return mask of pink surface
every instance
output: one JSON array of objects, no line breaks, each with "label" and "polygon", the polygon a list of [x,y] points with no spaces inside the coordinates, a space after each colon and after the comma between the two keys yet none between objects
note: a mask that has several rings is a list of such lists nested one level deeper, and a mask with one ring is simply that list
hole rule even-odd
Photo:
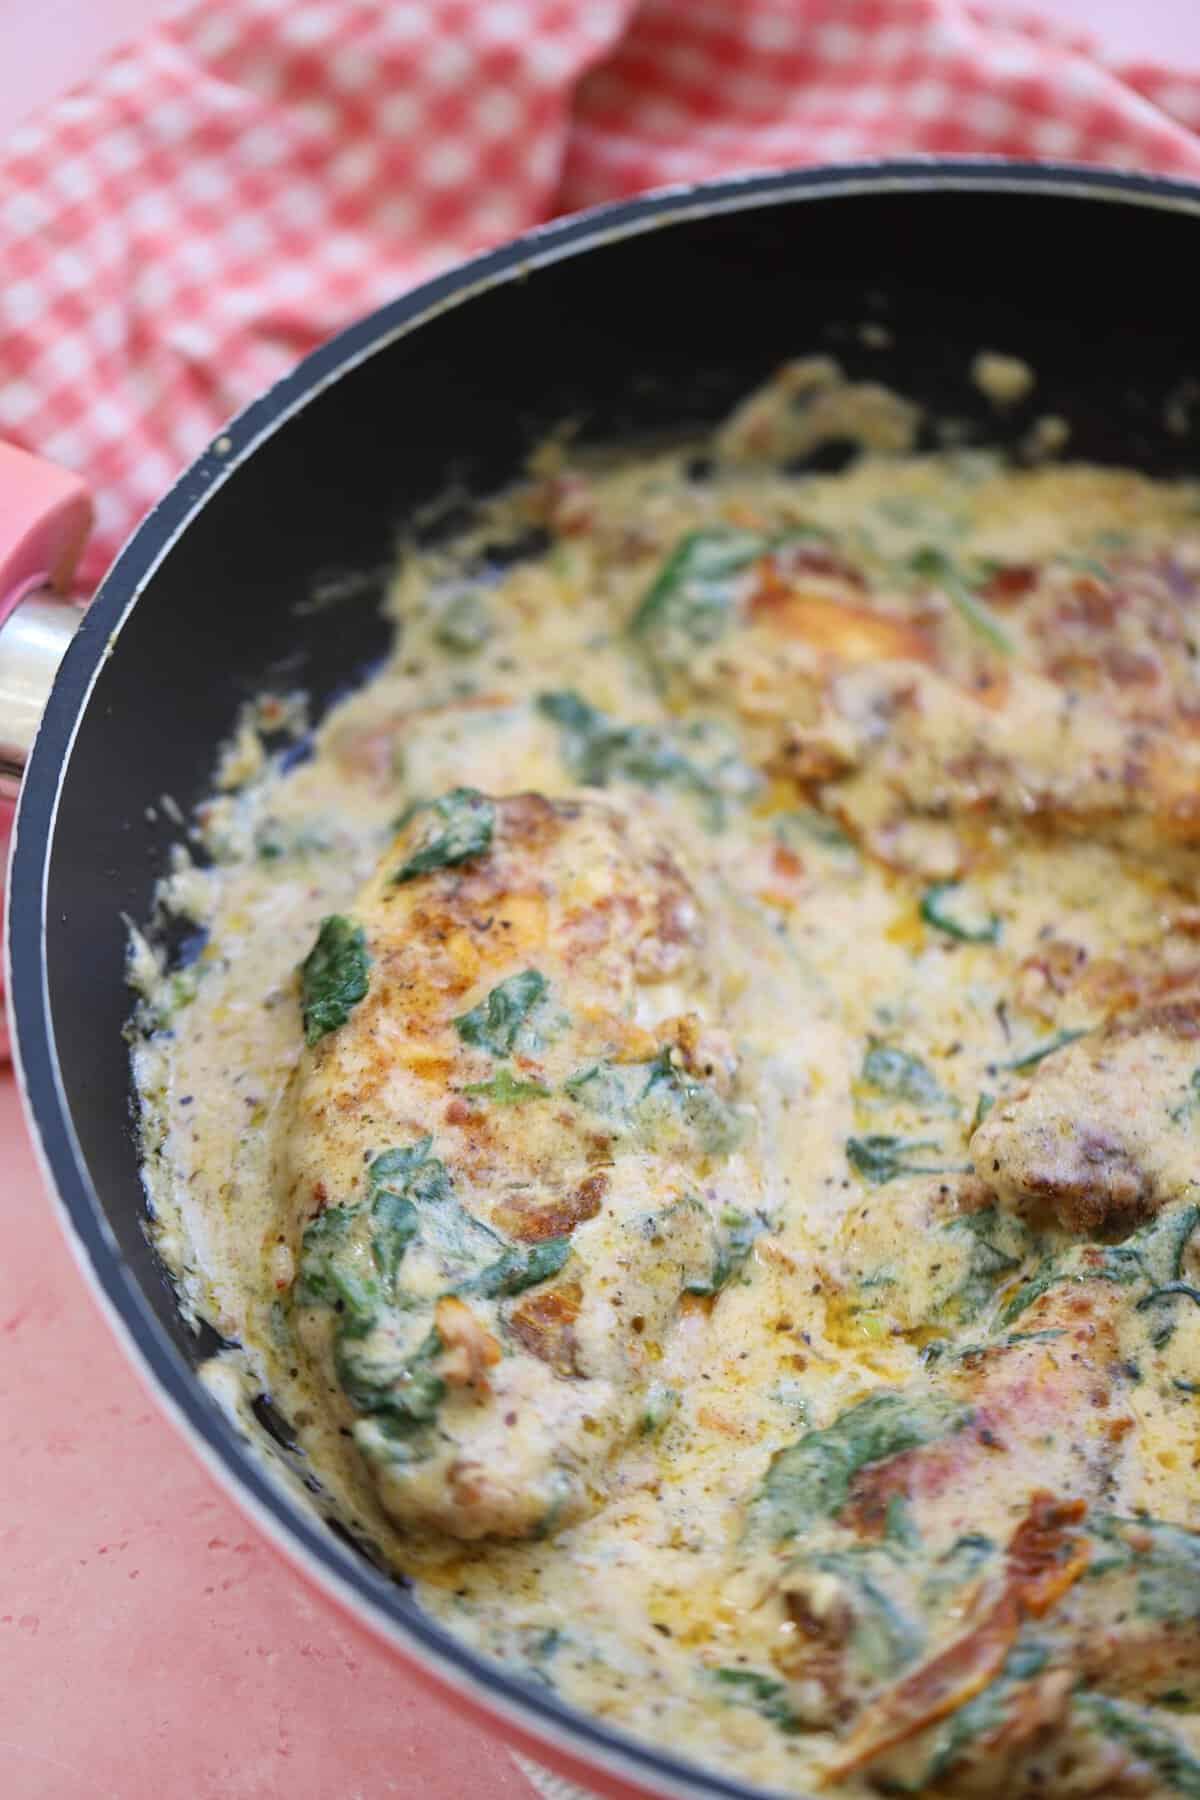
[{"label": "pink surface", "polygon": [[77,475],[0,441],[0,623],[29,587],[49,583],[65,591],[69,587],[81,546],[91,525],[92,508],[85,484]]},{"label": "pink surface", "polygon": [[42,1190],[22,1123],[13,1077],[0,1076],[0,1178],[5,1219],[0,1285],[0,1792],[9,1800],[256,1800],[286,1793],[289,1800],[470,1800],[533,1800],[533,1792],[505,1752],[420,1687],[400,1665],[306,1588],[215,1487],[131,1374],[77,1273]]}]

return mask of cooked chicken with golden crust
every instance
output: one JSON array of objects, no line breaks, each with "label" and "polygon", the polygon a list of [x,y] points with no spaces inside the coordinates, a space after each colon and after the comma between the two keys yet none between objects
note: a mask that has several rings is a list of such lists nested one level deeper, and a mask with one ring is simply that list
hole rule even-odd
[{"label": "cooked chicken with golden crust", "polygon": [[[903,586],[886,577],[880,586],[824,548],[781,543],[740,574],[738,595],[712,648],[690,662],[668,664],[672,683],[710,702],[735,706],[764,769],[808,787],[873,847],[883,843],[887,827],[903,812],[970,821],[999,817],[1112,838],[1140,850],[1195,842],[1200,834],[1200,685],[1189,646],[1200,621],[1200,534],[1184,563],[1118,561],[1102,577],[1058,566],[1000,567],[982,580],[933,552]],[[654,655],[656,636],[653,618],[641,628]]]},{"label": "cooked chicken with golden crust", "polygon": [[1049,1209],[1066,1229],[1088,1237],[1127,1232],[1169,1203],[1200,1192],[1193,1119],[1200,1096],[1200,990],[1194,987],[1169,993],[1148,1006],[1115,1017],[1104,1030],[1085,1034],[1037,1067],[1029,1083],[992,1109],[971,1138],[970,1148],[977,1175],[1004,1207],[1032,1216]]},{"label": "cooked chicken with golden crust", "polygon": [[[1087,1711],[1075,1712],[1071,1698],[1082,1677],[1096,1706],[1151,1703],[1163,1689],[1200,1696],[1200,1643],[1193,1628],[1200,1595],[1200,1533],[1117,1515],[1111,1507],[1125,1468],[1136,1458],[1137,1354],[1152,1305],[1184,1272],[1200,1208],[1178,1205],[1120,1247],[1081,1249],[1047,1263],[1009,1295],[990,1339],[931,1361],[928,1377],[904,1390],[877,1392],[776,1456],[751,1504],[747,1535],[790,1638],[777,1660],[807,1721],[836,1724],[844,1739],[825,1776],[836,1784],[865,1769],[882,1784],[919,1792],[946,1781],[951,1792],[1030,1796],[1042,1793],[1092,1733]],[[1078,1790],[1089,1795],[1110,1792],[1120,1758]],[[761,1558],[771,1544],[776,1574]]]},{"label": "cooked chicken with golden crust", "polygon": [[[662,1338],[686,1291],[711,1293],[719,1264],[748,1250],[760,1194],[739,1142],[755,1133],[752,1109],[738,1104],[738,1058],[718,1025],[721,974],[711,955],[713,930],[682,867],[645,820],[589,798],[553,803],[531,794],[496,800],[459,789],[406,824],[347,916],[328,920],[303,976],[310,1045],[294,1074],[279,1187],[298,1273],[292,1301],[297,1333],[368,1465],[391,1517],[466,1537],[527,1535],[564,1524],[603,1497],[605,1463],[635,1425]],[[340,933],[343,967],[331,971],[320,950]]]}]

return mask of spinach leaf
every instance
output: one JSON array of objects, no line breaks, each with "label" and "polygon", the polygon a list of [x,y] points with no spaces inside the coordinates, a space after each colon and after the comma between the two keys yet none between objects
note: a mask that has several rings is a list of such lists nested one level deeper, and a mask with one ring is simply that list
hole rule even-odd
[{"label": "spinach leaf", "polygon": [[660,1382],[651,1382],[646,1391],[639,1429],[642,1436],[655,1435],[673,1414],[679,1405],[680,1392]]},{"label": "spinach leaf", "polygon": [[996,914],[984,915],[974,903],[971,895],[956,880],[934,884],[926,891],[920,903],[919,914],[924,921],[957,941],[964,942],[994,944],[998,942],[1001,934],[1001,921]]},{"label": "spinach leaf", "polygon": [[963,1322],[970,1322],[982,1311],[1003,1279],[1020,1267],[1030,1248],[1031,1238],[1019,1220],[990,1207],[974,1213],[963,1214],[949,1221],[942,1229],[945,1236],[962,1244],[966,1253],[966,1273],[949,1302]]},{"label": "spinach leaf", "polygon": [[268,817],[256,829],[254,842],[256,855],[260,861],[275,861],[289,857],[300,858],[330,853],[336,846],[332,836],[310,828],[296,826]]},{"label": "spinach leaf", "polygon": [[328,1207],[305,1228],[295,1298],[300,1305],[323,1304],[340,1308],[345,1326],[359,1333],[374,1323],[380,1306],[394,1299],[395,1281],[406,1250],[420,1232],[421,1217],[418,1202],[449,1199],[449,1180],[443,1165],[427,1156],[432,1141],[428,1136],[412,1146],[386,1152],[372,1161],[367,1174],[367,1207],[342,1205]]},{"label": "spinach leaf", "polygon": [[423,840],[409,855],[392,877],[397,884],[404,883],[435,870],[459,865],[487,851],[492,843],[495,824],[495,808],[492,801],[474,789],[462,787],[452,790],[428,806],[422,806],[417,810],[431,814]]},{"label": "spinach leaf", "polygon": [[492,989],[479,1005],[452,1021],[463,1043],[485,1050],[496,1058],[509,1058],[518,1044],[531,1047],[528,1030],[531,1014],[548,997],[549,983],[537,969],[528,969],[505,980]]},{"label": "spinach leaf", "polygon": [[1200,1307],[1200,1290],[1193,1285],[1179,1280],[1174,1280],[1155,1288],[1137,1302],[1136,1310],[1140,1312],[1153,1305],[1176,1298],[1185,1298]]},{"label": "spinach leaf", "polygon": [[1178,1106],[1168,1109],[1168,1116],[1173,1123],[1180,1125],[1194,1121],[1197,1109],[1200,1105],[1200,1068],[1196,1068],[1192,1072],[1184,1091],[1182,1101]]},{"label": "spinach leaf", "polygon": [[908,559],[908,568],[918,577],[942,589],[968,625],[995,650],[1010,657],[1016,651],[1013,641],[975,591],[964,571],[943,551],[933,545],[919,547]]},{"label": "spinach leaf", "polygon": [[995,1096],[988,1092],[981,1090],[978,1096],[976,1106],[968,1133],[968,1139],[972,1136],[986,1118],[995,1105]]},{"label": "spinach leaf", "polygon": [[1103,1736],[1126,1745],[1137,1758],[1155,1771],[1167,1791],[1185,1796],[1190,1800],[1200,1800],[1200,1762],[1180,1739],[1158,1723],[1143,1709],[1101,1693],[1085,1690],[1074,1696],[1073,1708]]},{"label": "spinach leaf", "polygon": [[982,1569],[997,1554],[997,1545],[982,1533],[968,1533],[959,1537],[933,1564],[924,1575],[920,1585],[920,1602],[927,1612],[939,1613],[944,1610],[947,1596],[975,1582]]},{"label": "spinach leaf", "polygon": [[345,1023],[353,1009],[367,994],[369,960],[363,928],[342,915],[332,914],[322,919],[314,946],[300,966],[301,1001],[306,1045],[312,1046],[328,1033]]},{"label": "spinach leaf", "polygon": [[1012,1060],[997,1063],[991,1066],[999,1070],[1023,1071],[1035,1066],[1054,1053],[1088,1034],[1087,1029],[1062,1030],[1031,1050]]},{"label": "spinach leaf", "polygon": [[342,1205],[327,1207],[307,1226],[303,1234],[298,1275],[293,1295],[297,1304],[304,1306],[324,1305],[343,1308],[346,1315],[359,1325],[373,1321],[381,1298],[368,1255],[368,1243],[360,1228],[359,1209]]},{"label": "spinach leaf", "polygon": [[560,727],[563,758],[574,779],[585,786],[606,787],[612,779],[622,779],[650,788],[666,784],[703,802],[709,823],[714,830],[723,823],[727,790],[745,786],[744,772],[732,766],[728,754],[711,774],[678,748],[670,733],[652,725],[619,725],[571,691],[544,693],[537,698],[538,710]]},{"label": "spinach leaf", "polygon": [[999,1324],[1003,1327],[1010,1325],[1049,1290],[1072,1276],[1072,1271],[1057,1257],[1052,1256],[1046,1259],[1032,1274],[1007,1304],[1000,1315]]},{"label": "spinach leaf", "polygon": [[1100,1580],[1115,1573],[1133,1577],[1136,1609],[1140,1617],[1188,1625],[1200,1615],[1200,1533],[1149,1518],[1125,1518],[1115,1515],[1097,1515],[1091,1522],[1091,1532],[1103,1545],[1093,1555],[1086,1572],[1087,1580]]},{"label": "spinach leaf", "polygon": [[1200,1219],[1200,1208],[1189,1203],[1169,1206],[1123,1242],[1111,1245],[1075,1247],[1064,1255],[1047,1258],[1009,1303],[1000,1317],[1000,1325],[1008,1326],[1048,1290],[1061,1283],[1100,1280],[1128,1287],[1145,1282],[1151,1290],[1179,1281],[1185,1248]]},{"label": "spinach leaf", "polygon": [[770,1722],[787,1733],[804,1730],[803,1720],[794,1710],[786,1683],[752,1670],[736,1668],[719,1668],[713,1671],[712,1680],[724,1690],[727,1700],[748,1704]]},{"label": "spinach leaf", "polygon": [[675,546],[641,599],[629,627],[631,635],[641,642],[663,671],[684,668],[697,648],[715,643],[730,625],[736,596],[736,577],[768,551],[770,540],[758,533],[728,528],[710,528],[690,532]]},{"label": "spinach leaf", "polygon": [[714,1258],[711,1272],[708,1276],[687,1282],[683,1292],[702,1297],[716,1295],[743,1266],[755,1240],[766,1228],[764,1221],[756,1214],[746,1214],[735,1208],[725,1208],[722,1212],[715,1242]]},{"label": "spinach leaf", "polygon": [[371,1248],[374,1260],[390,1294],[394,1291],[396,1278],[406,1249],[419,1233],[419,1214],[412,1200],[392,1190],[384,1188],[376,1195],[372,1208]]},{"label": "spinach leaf", "polygon": [[636,1103],[639,1127],[654,1145],[669,1144],[673,1137],[694,1141],[705,1154],[724,1154],[732,1150],[741,1139],[742,1123],[737,1113],[707,1084],[695,1078],[675,1063],[669,1047],[663,1049],[649,1068],[646,1083]]},{"label": "spinach leaf", "polygon": [[803,808],[780,813],[773,821],[774,834],[780,843],[791,850],[802,850],[814,845],[837,855],[842,859],[857,862],[858,852],[853,840],[836,820],[814,808]]},{"label": "spinach leaf", "polygon": [[853,1479],[860,1470],[959,1431],[969,1420],[971,1413],[938,1396],[878,1391],[840,1415],[828,1428],[812,1431],[774,1457],[752,1506],[752,1522],[777,1541],[792,1537],[840,1511],[849,1496]]},{"label": "spinach leaf", "polygon": [[459,1287],[457,1293],[477,1295],[484,1298],[511,1297],[550,1278],[561,1270],[570,1253],[570,1239],[566,1235],[529,1246],[514,1246]]},{"label": "spinach leaf", "polygon": [[427,1134],[410,1145],[391,1148],[374,1157],[368,1168],[368,1188],[373,1195],[393,1183],[406,1190],[423,1171],[425,1180],[440,1185],[443,1180],[448,1181],[444,1167],[439,1161],[430,1158],[432,1136]]},{"label": "spinach leaf", "polygon": [[959,1579],[965,1579],[974,1575],[978,1570],[996,1551],[996,1543],[984,1533],[966,1533],[959,1537],[940,1560],[944,1568],[956,1570]]},{"label": "spinach leaf", "polygon": [[948,1098],[930,1069],[920,1058],[897,1047],[873,1042],[866,1051],[860,1073],[860,1081],[882,1094],[928,1111],[947,1109]]},{"label": "spinach leaf", "polygon": [[901,1609],[866,1567],[867,1557],[854,1551],[821,1553],[808,1559],[806,1565],[840,1580],[854,1595],[854,1626],[852,1640],[854,1652],[868,1672],[878,1677],[891,1677],[913,1662],[924,1647],[924,1634],[919,1625]]},{"label": "spinach leaf", "polygon": [[1154,1286],[1178,1281],[1182,1273],[1183,1258],[1191,1237],[1200,1221],[1200,1206],[1186,1203],[1166,1207],[1152,1220],[1120,1244],[1106,1246],[1101,1257],[1104,1278],[1124,1283],[1135,1279],[1145,1279]]},{"label": "spinach leaf", "polygon": [[433,1366],[442,1349],[441,1338],[435,1328],[407,1355],[398,1349],[390,1334],[377,1330],[363,1336],[341,1332],[335,1342],[335,1368],[340,1385],[355,1408],[377,1422],[387,1437],[404,1437],[433,1421],[446,1394],[446,1385]]},{"label": "spinach leaf", "polygon": [[1049,1651],[1034,1641],[1018,1641],[1009,1653],[999,1673],[980,1693],[960,1707],[939,1727],[933,1741],[931,1759],[915,1792],[923,1792],[926,1786],[939,1782],[969,1749],[974,1741],[1000,1729],[1007,1718],[1008,1708],[1016,1689],[1042,1672],[1049,1660]]},{"label": "spinach leaf", "polygon": [[564,1093],[573,1101],[599,1116],[615,1134],[636,1131],[654,1149],[698,1149],[704,1154],[723,1154],[735,1147],[742,1135],[742,1122],[738,1113],[707,1084],[676,1065],[669,1045],[649,1064],[614,1065],[604,1061],[580,1069],[564,1083]]},{"label": "spinach leaf", "polygon": [[[435,1258],[442,1276],[449,1286],[473,1275],[503,1247],[504,1240],[458,1203],[449,1172],[440,1160],[431,1156],[432,1138],[427,1135],[412,1145],[388,1150],[375,1158],[370,1167],[368,1179],[374,1206],[381,1208],[382,1217],[406,1221],[410,1216],[400,1202],[410,1203],[424,1248]],[[392,1250],[380,1251],[385,1260],[390,1260]]]},{"label": "spinach leaf", "polygon": [[902,1557],[921,1548],[922,1541],[920,1532],[912,1515],[910,1504],[904,1495],[897,1493],[889,1501],[885,1516],[884,1539],[885,1546],[895,1554]]},{"label": "spinach leaf", "polygon": [[539,1082],[518,1079],[508,1068],[502,1068],[487,1082],[466,1085],[461,1092],[469,1096],[488,1099],[499,1105],[518,1104],[530,1099],[550,1097],[551,1089]]},{"label": "spinach leaf", "polygon": [[848,1138],[846,1142],[847,1159],[856,1172],[873,1185],[881,1185],[906,1174],[937,1174],[962,1171],[959,1165],[944,1163],[922,1163],[909,1160],[912,1154],[919,1151],[938,1148],[934,1140],[905,1139],[887,1134],[867,1134]]},{"label": "spinach leaf", "polygon": [[416,1241],[434,1264],[443,1289],[493,1298],[515,1294],[557,1272],[570,1252],[566,1238],[513,1248],[458,1203],[446,1165],[431,1155],[432,1139],[428,1134],[410,1145],[391,1148],[374,1157],[368,1168],[365,1204],[328,1207],[306,1228],[294,1298],[299,1306],[326,1305],[335,1311],[334,1362],[338,1380],[362,1419],[361,1449],[372,1457],[385,1454],[384,1440],[406,1439],[434,1418],[446,1389],[434,1366],[442,1345],[435,1328],[414,1345],[414,1332],[429,1315],[430,1298],[397,1292],[398,1277],[408,1248]]},{"label": "spinach leaf", "polygon": [[371,1208],[371,1241],[374,1261],[390,1292],[394,1292],[396,1277],[406,1249],[419,1233],[419,1214],[412,1190],[420,1194],[420,1183],[413,1180],[422,1165],[428,1168],[427,1157],[432,1140],[427,1136],[416,1145],[387,1152],[373,1160],[368,1170],[368,1192]]},{"label": "spinach leaf", "polygon": [[579,1070],[564,1082],[564,1092],[573,1102],[596,1114],[618,1131],[630,1128],[633,1121],[633,1109],[636,1101],[635,1076],[641,1076],[639,1065],[628,1065],[618,1068],[604,1060]]}]

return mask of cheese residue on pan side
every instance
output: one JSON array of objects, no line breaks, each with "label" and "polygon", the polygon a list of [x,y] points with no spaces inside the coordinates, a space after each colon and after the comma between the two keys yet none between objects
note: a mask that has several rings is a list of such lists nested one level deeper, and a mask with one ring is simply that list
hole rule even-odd
[{"label": "cheese residue on pan side", "polygon": [[194,922],[183,967],[137,936],[134,1058],[154,1233],[188,1308],[235,1344],[211,1376],[229,1406],[263,1393],[295,1442],[290,1462],[352,1534],[416,1579],[423,1603],[461,1637],[591,1712],[745,1782],[784,1792],[1119,1796],[1200,1793],[1200,1192],[1200,487],[1080,464],[1018,468],[980,450],[914,454],[914,410],[870,384],[841,397],[864,452],[837,475],[783,469],[835,430],[838,371],[812,358],[745,403],[708,447],[593,463],[551,447],[468,541],[402,562],[390,599],[398,636],[387,667],[321,721],[304,760],[281,752],[270,731],[301,720],[294,701],[258,703],[161,889],[162,912]]}]

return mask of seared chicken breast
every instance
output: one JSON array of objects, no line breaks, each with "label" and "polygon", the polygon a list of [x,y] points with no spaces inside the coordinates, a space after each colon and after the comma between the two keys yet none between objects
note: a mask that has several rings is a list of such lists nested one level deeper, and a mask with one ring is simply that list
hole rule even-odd
[{"label": "seared chicken breast", "polygon": [[[279,1194],[298,1273],[290,1295],[299,1342],[320,1367],[331,1404],[347,1422],[392,1518],[462,1536],[525,1536],[558,1528],[604,1497],[606,1463],[637,1425],[665,1331],[686,1295],[713,1294],[763,1226],[756,1183],[742,1146],[756,1131],[735,1047],[721,1026],[721,984],[713,931],[677,858],[639,819],[591,799],[552,802],[531,794],[495,800],[459,789],[413,815],[346,916],[327,920],[304,973],[309,1045],[293,1076]],[[361,973],[353,990],[327,966],[334,942]]]},{"label": "seared chicken breast", "polygon": [[1032,1081],[990,1112],[971,1139],[971,1152],[979,1178],[1006,1207],[1028,1215],[1049,1208],[1066,1229],[1088,1236],[1127,1231],[1169,1203],[1198,1193],[1198,1174],[1191,1117],[1198,1091],[1195,1079],[1200,1062],[1200,996],[1194,988],[1169,992],[1148,1006],[1116,1016],[1103,1031],[1083,1035],[1036,1069]]}]

